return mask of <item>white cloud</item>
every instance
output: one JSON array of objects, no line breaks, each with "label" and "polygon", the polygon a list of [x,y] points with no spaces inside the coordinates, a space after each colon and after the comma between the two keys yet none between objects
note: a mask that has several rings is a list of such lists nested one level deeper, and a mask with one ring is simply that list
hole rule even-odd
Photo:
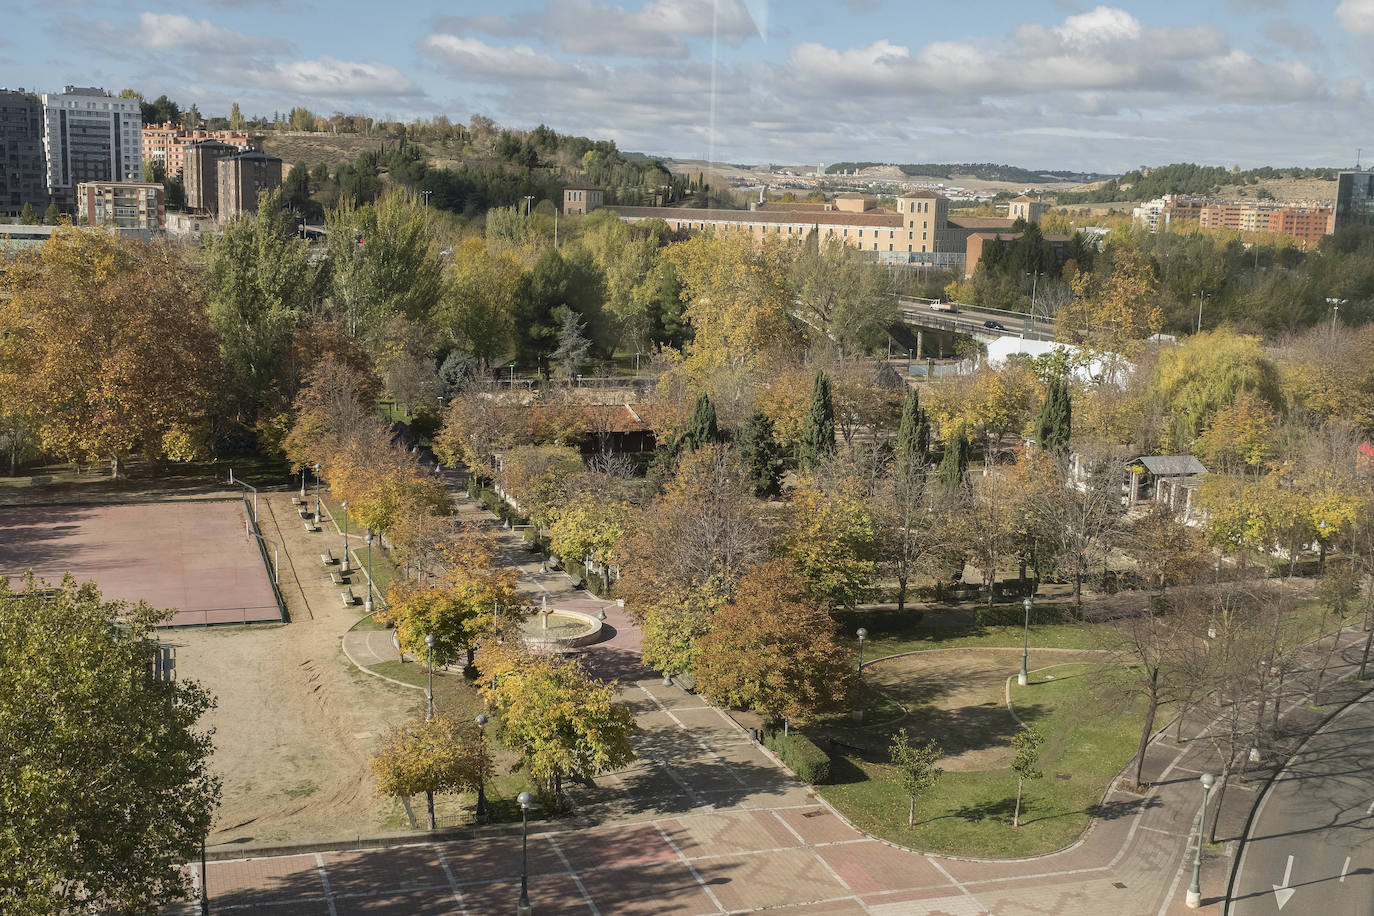
[{"label": "white cloud", "polygon": [[1098,5],[1093,11],[1068,17],[1063,24],[1053,30],[1069,48],[1089,48],[1115,42],[1138,40],[1143,32],[1138,20],[1126,11]]},{"label": "white cloud", "polygon": [[420,94],[419,88],[396,68],[386,64],[338,60],[327,55],[316,59],[278,63],[267,68],[253,71],[252,82],[261,88],[316,97],[335,99],[346,102],[362,98],[408,97]]},{"label": "white cloud", "polygon": [[289,42],[237,32],[214,24],[207,19],[196,20],[180,14],[163,14],[144,11],[139,15],[137,35],[143,45],[160,50],[180,50],[215,53],[287,53],[292,48]]},{"label": "white cloud", "polygon": [[448,72],[463,79],[481,82],[496,82],[509,81],[520,82],[569,79],[577,75],[577,68],[560,61],[525,44],[510,46],[496,46],[487,44],[478,39],[441,33],[429,35],[419,41],[419,50],[440,65]]},{"label": "white cloud", "polygon": [[1334,16],[1337,23],[1343,30],[1356,35],[1374,35],[1374,0],[1341,0],[1334,12]]}]

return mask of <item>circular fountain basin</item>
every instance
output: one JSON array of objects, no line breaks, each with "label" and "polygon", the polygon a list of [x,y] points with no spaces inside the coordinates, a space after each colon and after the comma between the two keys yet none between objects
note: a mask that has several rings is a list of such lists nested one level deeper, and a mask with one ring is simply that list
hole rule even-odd
[{"label": "circular fountain basin", "polygon": [[551,609],[547,615],[537,610],[522,622],[521,629],[522,637],[528,646],[549,651],[560,651],[590,644],[600,639],[602,624],[598,619],[588,614],[562,609]]}]

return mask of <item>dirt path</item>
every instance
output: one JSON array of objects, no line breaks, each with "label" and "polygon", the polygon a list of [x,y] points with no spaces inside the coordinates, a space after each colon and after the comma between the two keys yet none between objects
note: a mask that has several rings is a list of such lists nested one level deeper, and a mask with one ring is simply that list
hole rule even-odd
[{"label": "dirt path", "polygon": [[[376,796],[368,763],[386,729],[419,710],[424,695],[357,672],[341,654],[341,637],[361,614],[361,607],[345,608],[318,555],[329,546],[338,557],[342,546],[326,533],[305,533],[286,493],[262,496],[262,533],[283,545],[281,588],[291,614],[291,623],[277,627],[180,630],[168,635],[178,647],[178,676],[200,681],[218,697],[219,705],[205,720],[216,730],[214,764],[224,780],[223,802],[208,843],[261,843],[373,833],[389,827],[390,803]],[[357,575],[354,592],[362,594]]]}]

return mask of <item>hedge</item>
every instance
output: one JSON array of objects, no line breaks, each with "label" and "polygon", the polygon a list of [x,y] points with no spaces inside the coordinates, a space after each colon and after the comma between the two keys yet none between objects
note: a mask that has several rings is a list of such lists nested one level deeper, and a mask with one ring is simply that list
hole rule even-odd
[{"label": "hedge", "polygon": [[[1022,626],[1026,617],[1024,608],[1020,603],[977,608],[974,613],[974,624],[981,627],[1004,626]],[[1071,619],[1063,605],[1056,603],[1033,603],[1029,614],[1031,624],[1038,625],[1061,623]]]},{"label": "hedge", "polygon": [[783,733],[782,729],[772,726],[763,731],[763,744],[771,750],[802,780],[811,784],[824,784],[830,777],[831,760],[828,754],[808,738],[796,732]]}]

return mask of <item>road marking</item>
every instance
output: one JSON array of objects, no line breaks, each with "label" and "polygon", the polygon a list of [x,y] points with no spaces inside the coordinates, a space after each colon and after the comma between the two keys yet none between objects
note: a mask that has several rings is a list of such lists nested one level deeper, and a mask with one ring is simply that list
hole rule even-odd
[{"label": "road marking", "polygon": [[681,863],[685,865],[700,888],[717,908],[718,912],[723,913],[728,912],[710,887],[703,879],[700,873],[689,859],[684,855],[679,847],[659,823],[655,821],[653,825],[658,831],[663,839],[676,855]]},{"label": "road marking", "polygon": [[1374,815],[1374,801],[1372,801],[1366,811],[1367,816]]},{"label": "road marking", "polygon": [[326,903],[330,916],[338,916],[324,862],[323,857],[320,853],[316,853],[314,857],[317,867],[318,874],[322,883],[324,899]]},{"label": "road marking", "polygon": [[433,848],[438,862],[445,876],[453,895],[455,901],[458,905],[461,913],[465,916],[468,912],[453,872],[440,846],[435,844]]},{"label": "road marking", "polygon": [[600,912],[593,902],[581,879],[573,868],[569,860],[555,839],[554,835],[550,834],[545,838],[563,865],[567,870],[587,906],[594,916],[601,916]]},{"label": "road marking", "polygon": [[1344,861],[1339,879],[1339,883],[1344,883],[1349,867],[1351,861],[1351,857],[1347,856]]},{"label": "road marking", "polygon": [[1286,904],[1296,892],[1288,886],[1290,882],[1294,858],[1293,855],[1288,855],[1282,884],[1272,886],[1276,899],[1278,909],[1282,910]]}]

